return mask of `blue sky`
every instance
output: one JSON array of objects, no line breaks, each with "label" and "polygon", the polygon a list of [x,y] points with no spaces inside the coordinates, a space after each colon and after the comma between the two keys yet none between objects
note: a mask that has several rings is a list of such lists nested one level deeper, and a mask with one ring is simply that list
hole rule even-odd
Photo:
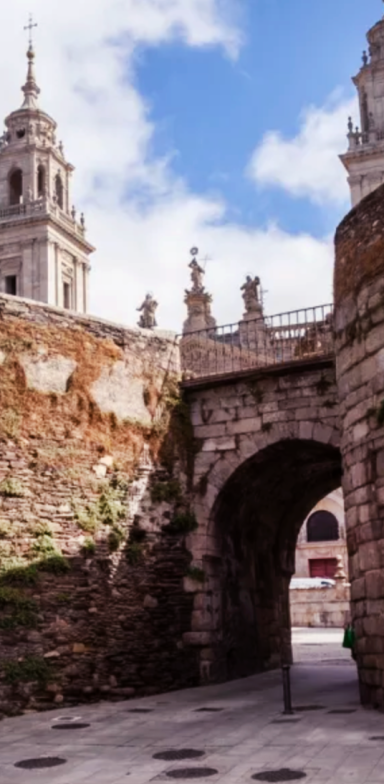
[{"label": "blue sky", "polygon": [[239,320],[243,307],[240,290],[246,274],[259,275],[268,294],[265,307],[271,313],[319,304],[332,299],[333,235],[336,225],[349,208],[349,192],[338,154],[346,149],[347,117],[351,112],[358,123],[355,93],[350,77],[359,70],[367,31],[384,12],[382,0],[70,0],[58,5],[41,0],[19,0],[7,8],[7,24],[0,26],[0,116],[5,116],[20,104],[20,85],[25,81],[25,23],[31,10],[40,23],[36,33],[36,72],[41,91],[40,106],[56,119],[68,159],[75,165],[71,200],[85,212],[89,239],[98,249],[92,258],[90,311],[98,316],[131,325],[148,290],[159,300],[158,325],[179,332],[185,318],[184,291],[189,284],[189,249],[196,244],[210,259],[206,269],[206,286],[213,296],[213,312],[219,324]]},{"label": "blue sky", "polygon": [[365,44],[365,32],[379,17],[382,5],[376,0],[265,0],[247,0],[239,4],[239,19],[245,41],[235,62],[216,50],[194,51],[176,43],[141,52],[137,77],[139,89],[149,102],[157,130],[153,141],[155,151],[160,154],[170,149],[175,151],[172,166],[198,193],[221,192],[230,206],[230,213],[238,220],[247,225],[278,219],[280,225],[290,231],[308,231],[318,237],[334,230],[336,218],[343,216],[343,208],[319,208],[304,199],[295,199],[275,188],[255,189],[255,185],[243,174],[255,146],[269,129],[279,129],[283,135],[295,136],[299,128],[299,116],[303,107],[312,104],[321,105],[338,86],[348,97],[355,94],[351,79],[360,66],[360,56]]}]

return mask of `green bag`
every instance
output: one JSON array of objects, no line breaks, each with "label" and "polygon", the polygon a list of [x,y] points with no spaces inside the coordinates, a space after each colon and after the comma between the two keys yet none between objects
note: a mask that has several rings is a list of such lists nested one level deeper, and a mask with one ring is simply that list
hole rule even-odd
[{"label": "green bag", "polygon": [[348,626],[345,630],[343,643],[343,647],[349,649],[353,650],[353,649],[355,645],[356,637],[355,632],[352,626]]}]

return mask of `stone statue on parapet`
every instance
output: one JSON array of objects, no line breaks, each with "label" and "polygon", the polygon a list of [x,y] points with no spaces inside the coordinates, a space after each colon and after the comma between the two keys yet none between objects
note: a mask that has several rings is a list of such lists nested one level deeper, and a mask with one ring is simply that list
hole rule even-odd
[{"label": "stone statue on parapet", "polygon": [[185,290],[185,297],[184,301],[187,306],[188,312],[188,316],[183,328],[183,334],[194,332],[201,330],[214,329],[217,324],[211,313],[212,296],[206,290],[204,286],[203,277],[205,273],[199,264],[196,258],[198,254],[198,248],[194,247],[191,251],[192,259],[190,263],[192,286],[190,290]]},{"label": "stone statue on parapet", "polygon": [[198,252],[198,248],[194,248],[190,251],[193,258],[189,266],[191,270],[191,279],[193,284],[192,289],[193,292],[202,292],[204,289],[203,277],[205,273],[204,271],[200,266],[196,258]]},{"label": "stone statue on parapet", "polygon": [[158,304],[156,300],[148,293],[144,301],[141,306],[136,310],[141,313],[141,315],[138,324],[139,327],[145,329],[154,329],[157,325],[155,314]]},{"label": "stone statue on parapet", "polygon": [[260,310],[260,301],[259,294],[260,278],[256,276],[253,280],[248,274],[245,284],[241,288],[242,294],[244,301],[246,310],[246,314],[253,313]]}]

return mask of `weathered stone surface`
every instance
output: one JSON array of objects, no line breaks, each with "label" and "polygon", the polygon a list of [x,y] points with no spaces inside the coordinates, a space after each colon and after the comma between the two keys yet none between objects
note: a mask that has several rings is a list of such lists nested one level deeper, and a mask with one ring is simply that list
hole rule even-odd
[{"label": "weathered stone surface", "polygon": [[24,354],[19,355],[19,361],[25,372],[28,387],[44,393],[52,393],[63,394],[66,392],[68,381],[76,367],[76,362],[64,356],[60,356],[50,357],[48,353],[35,356]]}]

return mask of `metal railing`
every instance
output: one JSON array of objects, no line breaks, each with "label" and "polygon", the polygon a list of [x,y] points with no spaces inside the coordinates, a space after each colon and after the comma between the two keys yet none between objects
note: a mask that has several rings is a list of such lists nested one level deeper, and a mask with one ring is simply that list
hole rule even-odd
[{"label": "metal railing", "polygon": [[182,368],[186,379],[202,378],[295,362],[331,355],[334,351],[332,318],[334,305],[322,305],[316,307],[298,310],[253,320],[244,320],[237,323],[187,333],[181,336],[180,343]]}]

